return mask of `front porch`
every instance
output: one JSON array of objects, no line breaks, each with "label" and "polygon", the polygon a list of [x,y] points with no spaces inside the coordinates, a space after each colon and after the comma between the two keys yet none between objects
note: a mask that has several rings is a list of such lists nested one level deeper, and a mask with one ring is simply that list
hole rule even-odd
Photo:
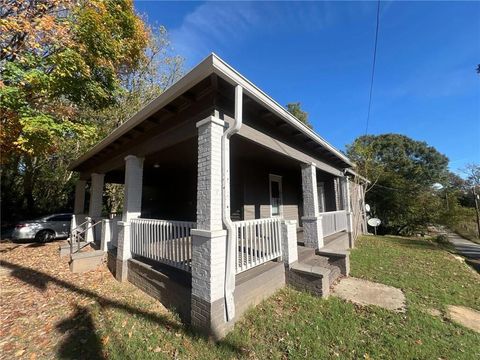
[{"label": "front porch", "polygon": [[[224,336],[247,307],[255,304],[292,279],[289,272],[298,270],[295,281],[302,281],[302,269],[293,267],[299,262],[297,231],[303,233],[303,243],[309,250],[308,260],[330,267],[328,257],[320,258],[316,253],[324,248],[329,235],[347,233],[351,244],[351,230],[347,180],[342,170],[348,163],[319,140],[320,148],[298,129],[292,134],[292,126],[254,100],[251,93],[242,96],[242,89],[214,74],[206,77],[188,90],[181,92],[178,84],[161,96],[163,103],[147,110],[145,118],[119,130],[115,139],[98,147],[93,153],[80,159],[73,168],[82,174],[76,191],[75,214],[79,221],[86,216],[91,220],[81,229],[74,228],[72,234],[83,234],[82,240],[98,242],[101,250],[108,251],[108,263],[118,280],[131,282],[169,306],[177,309],[183,318],[195,328],[217,338]],[[111,219],[102,211],[104,183],[122,184],[124,196],[121,218]],[[323,274],[314,274],[322,284],[321,296],[327,294],[325,278],[333,279],[337,273],[328,267]],[[230,139],[226,134],[239,119],[244,119],[237,134]],[[86,184],[90,179],[89,214],[85,214]]]},{"label": "front porch", "polygon": [[[307,260],[312,260],[316,250],[327,250],[335,237],[345,239],[342,243],[345,251],[349,246],[347,219],[347,210],[323,211],[342,207],[342,194],[335,193],[337,177],[322,171],[312,171],[313,167],[281,155],[242,138],[235,139],[230,147],[231,169],[231,210],[234,257],[232,272],[235,315],[226,322],[224,292],[227,235],[219,218],[211,219],[216,208],[211,205],[216,193],[202,191],[204,180],[200,175],[205,172],[191,170],[206,162],[191,155],[202,153],[201,142],[193,138],[141,159],[132,156],[127,157],[125,167],[111,170],[103,177],[108,181],[124,181],[125,193],[123,219],[96,218],[100,231],[93,231],[93,237],[108,254],[109,266],[119,280],[131,282],[167,306],[176,310],[184,321],[195,325],[195,321],[208,321],[211,325],[196,326],[217,337],[226,333],[246,309],[267,297],[290,280],[296,282],[302,278],[287,274],[298,261],[297,245],[306,246],[312,250]],[[310,230],[303,227],[305,213],[312,213],[318,232],[306,234],[316,239],[318,246],[304,243],[304,233]],[[212,281],[216,281],[217,300],[208,302],[198,296],[212,285]],[[199,223],[218,221],[220,229],[214,231],[201,229]],[[328,287],[341,273],[337,271],[326,277]],[[313,202],[309,191],[318,190]],[[322,186],[308,186],[316,179]],[[87,218],[90,213],[77,215],[78,219]],[[209,320],[203,316],[207,312],[214,318]],[[96,199],[90,194],[90,204]],[[97,204],[88,208],[103,207]],[[101,241],[94,233],[101,234]],[[92,181],[92,187],[100,186]],[[195,143],[199,150],[192,148]],[[321,264],[326,267],[326,259]],[[316,206],[313,210],[307,206]]]}]

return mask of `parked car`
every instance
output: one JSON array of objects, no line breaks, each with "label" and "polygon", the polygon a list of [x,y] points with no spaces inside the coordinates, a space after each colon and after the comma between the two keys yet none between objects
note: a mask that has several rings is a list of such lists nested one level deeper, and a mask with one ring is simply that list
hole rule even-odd
[{"label": "parked car", "polygon": [[17,224],[14,229],[11,237],[16,240],[29,240],[33,239],[39,242],[45,242],[60,238],[65,238],[69,236],[72,214],[68,213],[61,214],[55,214],[43,217],[33,220],[23,221]]}]

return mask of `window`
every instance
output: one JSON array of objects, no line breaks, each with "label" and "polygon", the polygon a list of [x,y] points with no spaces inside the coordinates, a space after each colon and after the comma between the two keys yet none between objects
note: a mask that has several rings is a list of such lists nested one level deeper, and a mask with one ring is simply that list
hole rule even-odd
[{"label": "window", "polygon": [[270,182],[270,198],[271,212],[271,216],[282,216],[282,180],[281,176],[270,174],[269,178]]},{"label": "window", "polygon": [[64,222],[71,221],[72,217],[72,215],[56,215],[58,216],[53,216],[47,219],[47,221],[60,221]]}]

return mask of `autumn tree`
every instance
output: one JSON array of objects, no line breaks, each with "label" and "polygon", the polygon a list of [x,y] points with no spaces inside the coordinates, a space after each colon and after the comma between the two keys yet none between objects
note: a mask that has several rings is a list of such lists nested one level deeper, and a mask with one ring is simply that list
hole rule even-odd
[{"label": "autumn tree", "polygon": [[288,111],[300,121],[305,124],[305,125],[311,129],[313,129],[313,127],[308,118],[308,113],[306,112],[301,109],[301,105],[300,101],[295,103],[288,103],[286,106],[287,111]]},{"label": "autumn tree", "polygon": [[[123,120],[116,109],[127,100],[138,104],[129,108],[137,108],[160,92],[162,87],[175,79],[182,60],[165,53],[168,47],[165,42],[154,45],[157,40],[167,41],[164,30],[158,32],[148,27],[134,10],[132,0],[91,0],[87,1],[53,0],[24,0],[20,1],[3,1],[0,11],[0,105],[2,168],[2,211],[4,215],[15,217],[15,211],[26,212],[30,216],[43,211],[51,211],[68,203],[69,199],[72,173],[66,170],[68,163]],[[153,79],[158,71],[156,60],[162,57],[176,71],[172,76],[165,67],[168,79],[159,80],[152,86]],[[89,116],[102,113],[101,117]]]}]

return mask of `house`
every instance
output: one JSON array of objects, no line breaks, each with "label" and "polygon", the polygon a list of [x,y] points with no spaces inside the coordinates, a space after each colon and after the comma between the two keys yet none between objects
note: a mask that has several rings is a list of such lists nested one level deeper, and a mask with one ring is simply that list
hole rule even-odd
[{"label": "house", "polygon": [[[76,189],[72,242],[80,248],[81,234],[92,240],[102,238],[100,252],[106,251],[108,265],[119,281],[129,281],[178,312],[183,320],[208,335],[219,338],[226,334],[243,312],[286,284],[324,296],[328,295],[330,283],[342,274],[348,276],[348,249],[354,246],[356,228],[363,227],[363,220],[354,225],[352,208],[363,214],[363,196],[357,197],[355,207],[350,198],[351,191],[362,194],[362,183],[355,180],[352,161],[301,122],[215,54],[211,54],[176,83],[71,165],[71,169],[81,174]],[[105,183],[124,184],[124,204],[121,219],[102,218],[102,196]],[[88,213],[84,210],[88,180],[90,184]],[[76,247],[72,245],[72,261],[78,260]]]}]

